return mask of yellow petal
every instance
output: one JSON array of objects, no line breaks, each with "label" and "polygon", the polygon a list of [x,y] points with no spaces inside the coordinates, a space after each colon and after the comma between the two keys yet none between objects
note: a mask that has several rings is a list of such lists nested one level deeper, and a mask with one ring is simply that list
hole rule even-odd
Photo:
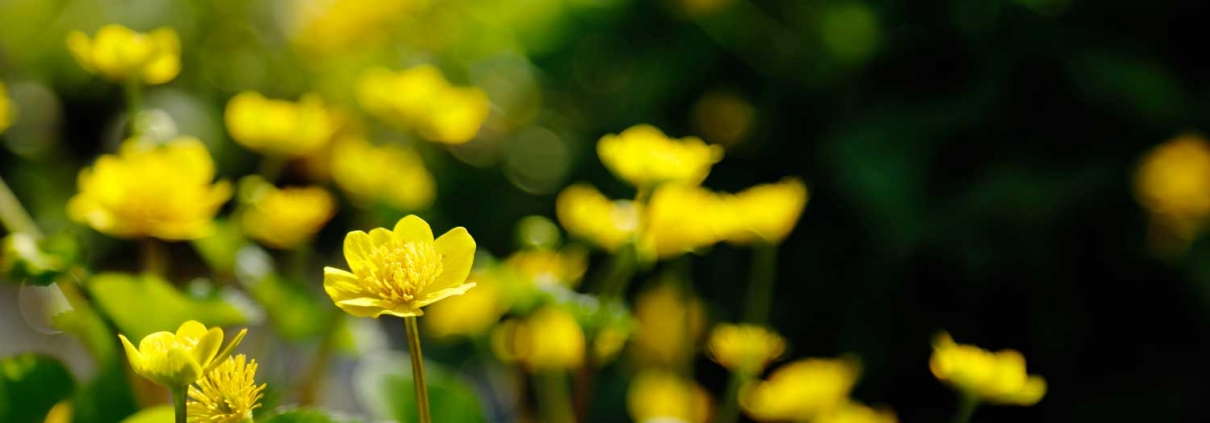
[{"label": "yellow petal", "polygon": [[428,305],[452,296],[462,295],[472,288],[476,286],[476,283],[464,283],[464,284],[450,288],[444,289],[428,294],[427,297],[422,300],[415,302],[414,306],[418,308]]},{"label": "yellow petal", "polygon": [[214,359],[222,344],[224,335],[222,329],[218,327],[214,327],[205,333],[198,341],[193,351],[193,354],[197,362],[203,367],[208,367]]},{"label": "yellow petal", "polygon": [[361,291],[360,286],[360,279],[355,275],[349,272],[343,270],[330,267],[324,267],[324,289],[335,302],[357,297]]},{"label": "yellow petal", "polygon": [[379,299],[364,297],[356,297],[339,301],[335,301],[335,306],[356,317],[372,317],[376,318],[387,311],[388,307]]},{"label": "yellow petal", "polygon": [[[343,254],[349,266],[353,273],[361,273],[367,267],[369,254],[373,251],[374,247],[369,234],[363,231],[351,231],[346,235],[343,246]],[[325,276],[325,289],[327,284]]]},{"label": "yellow petal", "polygon": [[140,351],[123,335],[119,333],[119,337],[124,347],[128,360],[133,368],[140,368],[143,361],[143,357]]},{"label": "yellow petal", "polygon": [[414,307],[411,305],[406,303],[402,303],[391,309],[383,309],[375,313],[374,317],[376,318],[384,314],[400,317],[408,317],[423,316],[424,312],[418,307]]},{"label": "yellow petal", "polygon": [[199,340],[207,334],[207,329],[204,324],[194,320],[190,320],[181,324],[175,334],[177,338],[195,341]]},{"label": "yellow petal", "polygon": [[373,249],[390,242],[395,236],[392,231],[382,228],[376,228],[369,231],[370,242]]},{"label": "yellow petal", "polygon": [[168,368],[172,373],[159,374],[160,378],[152,380],[169,387],[180,387],[189,385],[203,375],[203,368],[193,357],[188,351],[180,348],[170,348],[167,353],[167,358]]},{"label": "yellow petal", "polygon": [[68,35],[66,40],[67,46],[71,54],[78,64],[90,73],[96,72],[92,57],[92,43],[89,37],[85,34],[77,30],[73,30]]},{"label": "yellow petal", "polygon": [[437,253],[441,255],[443,269],[432,285],[424,287],[426,291],[439,291],[461,285],[466,281],[472,266],[476,247],[476,243],[464,227],[456,227],[443,235],[433,243]]},{"label": "yellow petal", "polygon": [[433,242],[434,237],[431,228],[428,223],[419,217],[414,215],[408,215],[397,222],[393,230],[395,236],[400,240],[426,243]]},{"label": "yellow petal", "polygon": [[152,85],[166,83],[175,78],[180,71],[180,42],[176,32],[169,28],[160,28],[148,34],[156,48],[157,54],[143,70],[143,78],[145,82]]}]

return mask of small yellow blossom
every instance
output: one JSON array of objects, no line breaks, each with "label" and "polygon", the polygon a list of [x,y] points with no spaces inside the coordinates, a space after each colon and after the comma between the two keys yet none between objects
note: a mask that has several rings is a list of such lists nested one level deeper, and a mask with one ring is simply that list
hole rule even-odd
[{"label": "small yellow blossom", "polygon": [[223,339],[223,330],[217,327],[208,329],[201,323],[191,320],[182,324],[175,333],[169,332],[158,332],[148,335],[140,341],[137,349],[124,335],[119,335],[132,369],[141,376],[161,385],[172,388],[182,388],[204,375],[224,357],[229,354],[240,342],[246,333],[246,329],[240,331],[232,341],[220,351]]},{"label": "small yellow blossom", "polygon": [[236,142],[244,147],[262,154],[289,157],[301,157],[315,152],[325,147],[339,126],[338,117],[324,105],[324,101],[316,94],[310,93],[302,96],[298,102],[269,99],[256,92],[246,91],[235,96],[228,102],[225,113],[225,122],[228,131]]},{"label": "small yellow blossom", "polygon": [[213,216],[231,195],[231,185],[225,181],[214,183],[215,169],[209,153],[203,143],[194,138],[181,137],[160,146],[153,146],[137,140],[127,140],[116,155],[102,155],[91,168],[82,170],[78,176],[79,193],[68,202],[67,211],[72,220],[87,224],[98,231],[111,236],[123,238],[153,237],[166,240],[185,240],[203,237],[211,233]]},{"label": "small yellow blossom", "polygon": [[237,423],[252,422],[252,411],[262,405],[259,403],[267,384],[255,385],[255,375],[258,366],[255,360],[246,360],[245,356],[241,354],[233,357],[229,357],[207,374],[196,382],[196,386],[190,386],[188,392],[187,415],[189,423]]},{"label": "small yellow blossom", "polygon": [[763,327],[745,324],[720,324],[713,329],[708,340],[708,348],[712,359],[733,372],[739,372],[749,374],[758,374],[762,372],[769,362],[781,356],[787,346],[785,340],[775,332]]},{"label": "small yellow blossom", "polygon": [[710,398],[704,389],[694,382],[667,370],[644,370],[631,380],[627,396],[627,407],[633,421],[640,423],[659,421],[676,421],[688,423],[703,423],[709,420],[711,407]]},{"label": "small yellow blossom", "polygon": [[978,400],[995,404],[1005,404],[1029,406],[1038,403],[1046,392],[1046,382],[1041,376],[1027,374],[1025,359],[1022,354],[1014,350],[1004,350],[997,352],[991,352],[972,345],[958,344],[946,333],[940,333],[934,341],[934,351],[930,360],[930,370],[938,379],[963,393]]},{"label": "small yellow blossom", "polygon": [[695,185],[668,184],[660,187],[653,194],[643,216],[642,230],[639,236],[640,256],[648,260],[653,258],[665,259],[675,257],[688,252],[711,246],[720,241],[724,235],[732,231],[731,225],[737,224],[731,217],[727,202],[721,195]]},{"label": "small yellow blossom", "polygon": [[448,82],[437,68],[431,65],[420,65],[395,73],[383,68],[374,68],[363,74],[358,83],[357,92],[359,102],[365,110],[381,119],[413,129],[422,137],[430,141],[448,144],[462,144],[474,138],[490,112],[490,103],[484,91],[471,87],[455,87]]},{"label": "small yellow blossom", "polygon": [[617,135],[611,134],[601,138],[597,145],[598,156],[603,164],[619,178],[637,187],[650,188],[665,182],[676,182],[692,184],[698,184],[706,178],[712,166],[723,158],[723,147],[715,145],[708,145],[698,138],[689,137],[678,140],[671,139],[654,126],[642,124],[631,127]]},{"label": "small yellow blossom", "polygon": [[846,403],[850,393],[860,374],[860,365],[853,359],[803,359],[782,366],[773,372],[767,380],[748,385],[741,389],[739,398],[741,407],[753,419],[759,421],[806,421]]},{"label": "small yellow blossom", "polygon": [[777,183],[757,185],[742,191],[730,198],[734,222],[732,229],[727,235],[727,241],[737,244],[750,244],[757,241],[779,245],[794,228],[808,199],[807,187],[798,178],[788,178]]},{"label": "small yellow blossom", "polygon": [[565,370],[579,367],[585,361],[586,343],[583,331],[573,316],[565,310],[552,306],[545,306],[524,319],[514,319],[508,320],[497,326],[492,335],[493,349],[502,360],[519,362],[527,369],[532,372],[547,370]]},{"label": "small yellow blossom", "polygon": [[640,210],[634,203],[626,200],[613,201],[607,198],[591,185],[580,183],[568,187],[559,194],[556,200],[556,213],[559,221],[570,235],[582,238],[609,252],[616,252],[621,246],[634,237],[639,227],[640,219]]},{"label": "small yellow blossom", "polygon": [[416,129],[423,138],[433,141],[448,144],[462,144],[475,138],[490,112],[490,102],[485,92],[477,88],[469,87],[451,87],[440,92],[432,99],[425,116]]},{"label": "small yellow blossom", "polygon": [[670,366],[678,365],[689,359],[696,349],[697,342],[704,328],[705,314],[700,300],[686,297],[674,284],[663,283],[642,293],[635,301],[635,314],[638,324],[632,340],[632,352],[641,363],[648,364]]},{"label": "small yellow blossom", "polygon": [[1135,195],[1139,203],[1151,213],[1159,224],[1181,240],[1189,243],[1201,229],[1210,213],[1210,143],[1202,136],[1187,134],[1175,138],[1156,147],[1145,156],[1135,176]]},{"label": "small yellow blossom", "polygon": [[423,322],[431,335],[438,337],[445,337],[459,335],[475,335],[487,332],[508,310],[509,304],[507,293],[497,275],[491,271],[478,271],[468,276],[468,282],[475,283],[475,288],[460,296],[455,296],[429,306]]},{"label": "small yellow blossom", "polygon": [[136,32],[124,26],[112,24],[101,28],[92,39],[80,31],[73,31],[68,34],[67,45],[75,60],[88,72],[97,74],[116,82],[123,82],[131,77],[138,78],[146,84],[154,85],[169,82],[180,72],[180,41],[175,31],[170,28],[160,28],[146,34]]},{"label": "small yellow blossom", "polygon": [[506,258],[505,264],[528,280],[539,285],[559,285],[574,288],[578,285],[587,268],[587,252],[581,248],[569,247],[559,251],[538,248],[519,251]]},{"label": "small yellow blossom", "polygon": [[464,293],[476,284],[465,282],[472,266],[476,244],[464,227],[456,227],[435,240],[429,224],[417,216],[409,215],[398,221],[393,230],[378,227],[369,232],[353,231],[345,237],[343,252],[352,272],[330,267],[324,267],[324,289],[339,308],[357,317],[378,317],[385,314],[404,317],[424,315],[421,308],[446,298]]},{"label": "small yellow blossom", "polygon": [[0,81],[0,134],[4,133],[6,129],[10,127],[14,122],[16,113],[15,109],[7,95],[7,90],[3,81]]},{"label": "small yellow blossom", "polygon": [[811,422],[814,423],[897,423],[898,421],[894,412],[886,409],[877,409],[852,401],[832,409],[821,414]]},{"label": "small yellow blossom", "polygon": [[333,0],[329,1],[301,0],[294,0],[287,3],[288,16],[293,30],[292,41],[308,51],[325,55],[336,55],[347,54],[350,49],[376,49],[391,42],[390,31],[400,25],[401,21],[409,16],[409,12],[417,8],[423,1],[407,0],[380,1],[376,0]]},{"label": "small yellow blossom", "polygon": [[405,211],[422,210],[428,208],[434,200],[436,190],[434,177],[425,167],[421,157],[412,149],[392,144],[376,146],[361,138],[352,137],[336,142],[332,152],[331,173],[336,184],[356,201],[363,203],[381,201],[394,208]]},{"label": "small yellow blossom", "polygon": [[310,240],[334,214],[337,203],[326,190],[318,186],[278,188],[256,176],[250,176],[241,181],[241,197],[245,204],[237,215],[242,229],[249,237],[270,247],[281,249],[292,248]]}]

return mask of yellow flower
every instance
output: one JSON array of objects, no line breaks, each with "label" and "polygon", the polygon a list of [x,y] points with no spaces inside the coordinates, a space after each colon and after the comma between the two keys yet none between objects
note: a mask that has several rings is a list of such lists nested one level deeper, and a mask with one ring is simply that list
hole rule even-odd
[{"label": "yellow flower", "polygon": [[574,288],[578,285],[587,268],[587,252],[580,248],[570,247],[559,251],[535,248],[516,252],[506,259],[505,264],[533,283],[540,285],[559,285]]},{"label": "yellow flower", "polygon": [[1200,231],[1210,213],[1210,144],[1203,137],[1196,135],[1182,135],[1156,147],[1144,157],[1135,177],[1135,194],[1138,202],[1179,238],[1189,241]]},{"label": "yellow flower", "polygon": [[893,411],[884,409],[875,409],[859,403],[852,401],[821,414],[811,422],[816,423],[898,423],[897,417]]},{"label": "yellow flower", "polygon": [[1014,350],[1005,350],[994,352],[984,350],[972,345],[958,344],[946,333],[940,333],[934,341],[934,351],[930,359],[930,370],[938,379],[963,393],[980,401],[998,404],[1022,405],[1027,406],[1035,404],[1043,397],[1046,391],[1046,382],[1041,376],[1027,374],[1025,359],[1022,354]]},{"label": "yellow flower", "polygon": [[702,423],[707,421],[710,414],[711,403],[708,395],[703,388],[692,381],[666,370],[646,370],[633,377],[627,395],[627,408],[634,422],[677,421],[688,423]]},{"label": "yellow flower", "polygon": [[709,338],[708,347],[711,357],[722,366],[734,372],[739,372],[749,374],[758,374],[762,372],[769,362],[781,356],[787,346],[785,340],[775,332],[763,327],[745,324],[720,324],[713,329]]},{"label": "yellow flower", "polygon": [[337,203],[328,192],[320,187],[302,187],[278,188],[268,183],[258,176],[250,176],[241,181],[241,190],[246,203],[238,215],[239,221],[244,232],[251,238],[273,248],[284,249],[292,248],[310,240],[334,214]]},{"label": "yellow flower", "polygon": [[469,275],[468,282],[475,283],[475,288],[460,296],[455,296],[430,306],[423,321],[432,336],[443,337],[458,335],[474,335],[486,332],[494,324],[508,311],[509,304],[505,290],[498,278],[493,272],[476,272]]},{"label": "yellow flower", "polygon": [[625,345],[630,336],[630,332],[613,326],[608,326],[599,330],[592,343],[593,362],[599,366],[609,363],[615,358]]},{"label": "yellow flower", "polygon": [[355,316],[376,318],[383,314],[405,317],[423,315],[422,307],[452,296],[463,294],[476,284],[465,282],[472,266],[476,244],[464,227],[456,227],[435,240],[427,222],[417,216],[409,215],[398,221],[393,230],[377,228],[369,232],[353,231],[345,237],[343,252],[352,272],[329,267],[324,267],[324,289],[339,308]]},{"label": "yellow flower", "polygon": [[245,91],[235,96],[228,102],[225,113],[226,126],[233,139],[242,146],[262,154],[290,157],[304,156],[322,149],[332,137],[339,125],[336,115],[326,107],[323,100],[316,94],[310,93],[302,96],[298,102],[269,99],[254,91]]},{"label": "yellow flower", "polygon": [[293,35],[294,42],[312,52],[326,55],[331,54],[336,55],[347,54],[350,49],[371,49],[381,47],[391,41],[390,33],[410,12],[424,2],[409,0],[378,1],[374,0],[338,0],[330,1],[296,0],[287,4],[289,13],[285,14],[292,19],[291,23],[297,30]]},{"label": "yellow flower", "polygon": [[640,294],[635,303],[635,316],[639,324],[633,337],[631,350],[639,361],[646,364],[673,366],[680,364],[689,359],[696,349],[696,345],[704,327],[704,311],[701,302],[696,298],[686,299],[683,293],[672,284],[663,283]]},{"label": "yellow flower", "polygon": [[697,184],[703,181],[709,173],[712,166],[723,158],[723,147],[715,145],[708,145],[698,138],[689,137],[678,140],[671,139],[658,129],[651,125],[641,124],[632,127],[617,135],[610,134],[601,138],[597,145],[598,156],[605,167],[621,179],[637,187],[649,188],[661,183],[674,182]]},{"label": "yellow flower", "polygon": [[645,210],[639,242],[641,256],[648,260],[655,258],[664,259],[678,256],[687,252],[711,246],[721,240],[722,236],[732,231],[730,227],[736,222],[731,217],[727,202],[721,195],[695,185],[670,184],[659,187],[653,194]]},{"label": "yellow flower", "polygon": [[728,241],[737,244],[750,244],[757,241],[775,244],[781,243],[794,228],[808,199],[807,187],[798,178],[787,178],[777,183],[757,185],[740,192],[730,199],[733,209],[735,223],[727,237]]},{"label": "yellow flower", "polygon": [[575,318],[568,311],[552,306],[545,306],[524,319],[514,319],[508,320],[497,326],[492,335],[493,349],[500,358],[507,362],[518,361],[531,372],[546,370],[568,370],[582,365],[585,356],[586,346],[584,333]]},{"label": "yellow flower", "polygon": [[556,198],[556,213],[559,221],[570,235],[582,238],[609,252],[615,252],[624,244],[633,238],[638,229],[640,220],[640,210],[634,203],[624,200],[614,201],[609,199],[590,185],[581,183],[567,187]]},{"label": "yellow flower", "polygon": [[337,142],[333,149],[331,167],[332,177],[338,186],[359,202],[381,201],[397,209],[408,211],[427,209],[434,200],[436,188],[434,178],[425,167],[420,157],[414,150],[393,144],[375,146],[363,139],[351,137]]},{"label": "yellow flower", "polygon": [[190,400],[187,404],[187,415],[189,423],[235,423],[252,422],[252,410],[261,407],[260,401],[267,384],[256,385],[254,380],[257,367],[256,360],[246,360],[245,356],[241,354],[233,357],[229,357],[207,374],[196,382],[196,386],[190,386],[188,392]]},{"label": "yellow flower", "polygon": [[485,93],[477,88],[452,86],[435,66],[429,65],[420,65],[398,72],[392,72],[383,68],[374,68],[363,74],[358,83],[357,92],[359,102],[365,110],[381,119],[413,129],[422,137],[431,141],[449,144],[462,144],[474,138],[490,112],[490,103]]},{"label": "yellow flower", "polygon": [[68,202],[67,211],[72,220],[87,224],[98,231],[108,235],[123,238],[152,237],[168,240],[185,240],[203,237],[211,233],[213,216],[231,195],[231,185],[225,181],[213,182],[215,175],[214,164],[205,146],[196,138],[180,137],[161,146],[152,146],[138,140],[127,140],[116,155],[102,155],[91,168],[82,170],[78,177],[79,193]]},{"label": "yellow flower", "polygon": [[741,406],[750,417],[758,421],[806,421],[846,403],[850,393],[860,374],[860,365],[853,359],[803,359],[782,366],[773,372],[767,380],[748,385],[741,389],[739,396]]},{"label": "yellow flower", "polygon": [[16,113],[15,108],[11,103],[7,95],[7,90],[3,82],[0,80],[0,134],[1,134],[14,123]]},{"label": "yellow flower", "polygon": [[433,141],[448,144],[462,144],[475,138],[490,112],[490,102],[486,94],[481,89],[470,87],[451,87],[437,93],[432,99],[426,114],[416,129],[423,138]]},{"label": "yellow flower", "polygon": [[140,341],[137,349],[124,335],[119,335],[132,368],[137,374],[158,384],[172,388],[182,388],[198,379],[219,362],[214,359],[225,357],[240,343],[246,333],[246,329],[240,331],[228,345],[220,351],[223,338],[223,330],[217,327],[208,329],[201,323],[191,320],[182,324],[175,333],[162,331],[148,335]]},{"label": "yellow flower", "polygon": [[160,28],[146,34],[136,32],[121,25],[111,24],[101,28],[92,39],[80,31],[73,31],[68,34],[67,46],[78,64],[90,73],[97,74],[116,82],[123,82],[132,77],[138,78],[145,83],[153,85],[171,81],[180,72],[180,41],[175,31],[170,28]]}]

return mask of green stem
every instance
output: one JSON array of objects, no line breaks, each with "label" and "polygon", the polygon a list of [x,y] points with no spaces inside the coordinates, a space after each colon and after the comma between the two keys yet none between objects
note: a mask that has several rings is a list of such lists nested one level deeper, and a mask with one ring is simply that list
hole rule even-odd
[{"label": "green stem", "polygon": [[744,381],[743,372],[739,370],[731,372],[723,399],[723,402],[715,416],[715,423],[733,423],[737,422],[739,418],[738,393]]},{"label": "green stem", "polygon": [[311,367],[301,383],[299,389],[299,405],[308,406],[315,404],[318,394],[319,387],[324,377],[325,372],[334,350],[338,324],[342,321],[341,312],[335,311],[329,317],[329,321],[320,340],[316,355]]},{"label": "green stem", "polygon": [[141,266],[144,273],[160,276],[166,276],[168,265],[168,255],[164,244],[153,238],[144,238],[141,243]]},{"label": "green stem", "polygon": [[175,414],[175,423],[187,423],[187,417],[186,396],[187,388],[173,388],[172,392]]},{"label": "green stem", "polygon": [[954,423],[968,423],[973,415],[979,404],[978,399],[971,395],[963,394],[958,409],[954,415],[952,421]]},{"label": "green stem", "polygon": [[608,300],[620,297],[624,295],[635,270],[636,250],[634,242],[627,242],[621,246],[616,254],[610,258],[608,269],[599,285],[600,289],[600,295],[603,300]]},{"label": "green stem", "polygon": [[33,220],[21,204],[4,180],[0,176],[0,224],[4,225],[10,233],[25,233],[30,235],[37,239],[41,238],[42,234]]},{"label": "green stem", "polygon": [[753,247],[753,255],[747,300],[745,321],[757,325],[764,325],[768,323],[770,308],[772,304],[774,283],[775,279],[777,262],[777,244],[759,243]]},{"label": "green stem", "polygon": [[124,83],[124,92],[126,100],[128,119],[128,132],[131,137],[136,137],[141,135],[138,120],[141,108],[141,86],[138,77],[130,77]]},{"label": "green stem", "polygon": [[404,318],[406,330],[408,338],[408,344],[414,378],[418,414],[420,423],[431,423],[428,396],[424,375],[423,362],[418,324],[416,316],[409,316]]},{"label": "green stem", "polygon": [[539,409],[546,423],[574,423],[576,420],[571,408],[571,400],[568,390],[567,382],[564,372],[557,370],[545,370],[535,374],[535,387],[538,391]]}]

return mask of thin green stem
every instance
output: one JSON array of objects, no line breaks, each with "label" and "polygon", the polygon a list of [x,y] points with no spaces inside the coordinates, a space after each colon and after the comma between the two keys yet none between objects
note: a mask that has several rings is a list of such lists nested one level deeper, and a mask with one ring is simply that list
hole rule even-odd
[{"label": "thin green stem", "polygon": [[187,388],[173,388],[172,392],[175,414],[175,423],[187,423],[187,417],[186,396]]},{"label": "thin green stem", "polygon": [[609,259],[609,266],[600,284],[600,295],[603,300],[608,300],[624,296],[635,269],[636,251],[634,242],[627,242],[621,246],[616,254]]},{"label": "thin green stem", "polygon": [[168,268],[168,255],[165,245],[159,241],[153,238],[144,238],[141,243],[141,266],[144,273],[160,276],[165,276]]},{"label": "thin green stem", "polygon": [[139,79],[136,77],[130,77],[123,83],[126,101],[128,120],[128,132],[131,137],[136,137],[141,135],[141,130],[138,120],[142,105],[141,86]]},{"label": "thin green stem", "polygon": [[11,233],[25,233],[30,235],[37,239],[41,238],[42,234],[33,220],[5,182],[0,176],[0,223]]},{"label": "thin green stem", "polygon": [[571,405],[571,399],[565,373],[559,370],[545,370],[535,374],[535,387],[538,391],[538,405],[543,418],[548,423],[572,423],[576,422]]},{"label": "thin green stem", "polygon": [[971,395],[963,394],[958,408],[951,421],[954,423],[969,423],[974,413],[978,407],[979,403],[978,399]]},{"label": "thin green stem", "polygon": [[408,344],[414,378],[418,414],[420,423],[431,423],[428,396],[424,375],[423,362],[418,324],[416,316],[409,316],[404,318],[406,330],[408,338]]},{"label": "thin green stem", "polygon": [[744,381],[743,371],[732,371],[729,377],[728,383],[723,398],[723,402],[715,416],[715,423],[733,423],[737,422],[739,418],[738,393]]},{"label": "thin green stem", "polygon": [[764,325],[768,323],[770,308],[772,304],[774,283],[776,274],[777,258],[777,244],[759,243],[753,247],[753,255],[747,300],[745,321],[757,325]]}]

